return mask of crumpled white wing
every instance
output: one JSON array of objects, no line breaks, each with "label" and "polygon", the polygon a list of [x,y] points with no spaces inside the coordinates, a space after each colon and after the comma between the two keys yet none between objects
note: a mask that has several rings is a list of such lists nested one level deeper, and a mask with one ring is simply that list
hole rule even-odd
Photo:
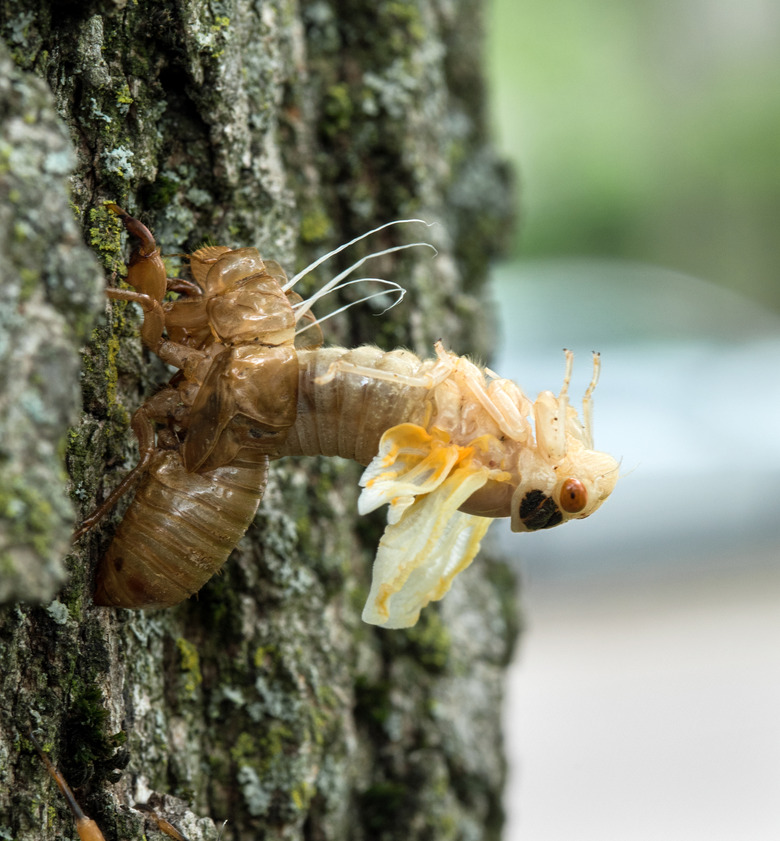
[{"label": "crumpled white wing", "polygon": [[360,514],[365,514],[385,504],[389,504],[388,522],[392,524],[398,521],[407,507],[411,505],[418,495],[430,493],[439,487],[463,454],[463,449],[451,444],[447,436],[430,434],[420,426],[413,424],[399,424],[386,432],[382,437],[378,454],[365,469],[359,484],[364,488],[358,500],[358,510]]},{"label": "crumpled white wing", "polygon": [[[371,588],[363,614],[363,621],[389,628],[401,628],[415,625],[422,608],[432,601],[440,599],[449,589],[455,575],[467,567],[476,555],[481,541],[492,519],[459,513],[458,507],[488,481],[493,471],[473,463],[467,448],[435,443],[428,453],[417,450],[416,457],[407,458],[411,449],[394,446],[395,454],[403,453],[405,458],[388,458],[389,444],[383,437],[383,446],[364,474],[361,484],[370,483],[362,493],[368,495],[372,508],[390,501],[389,523],[380,542],[374,564]],[[435,453],[436,470],[431,463],[430,454]],[[405,462],[406,471],[400,469],[399,461]],[[424,481],[414,482],[422,476]]]}]

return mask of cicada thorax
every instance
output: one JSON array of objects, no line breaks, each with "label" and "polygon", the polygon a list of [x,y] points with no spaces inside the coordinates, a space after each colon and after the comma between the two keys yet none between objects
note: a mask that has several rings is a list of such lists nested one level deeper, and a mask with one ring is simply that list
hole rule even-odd
[{"label": "cicada thorax", "polygon": [[217,356],[197,394],[189,415],[189,426],[183,445],[183,462],[189,471],[205,471],[233,461],[244,450],[274,456],[283,444],[296,415],[298,380],[297,352],[292,345],[279,346],[240,345],[229,348]]},{"label": "cicada thorax", "polygon": [[231,462],[244,449],[265,454],[275,454],[283,443],[287,430],[294,421],[297,406],[298,370],[296,345],[316,346],[322,342],[318,326],[306,333],[306,340],[296,339],[293,305],[302,299],[296,292],[281,290],[287,276],[277,262],[263,260],[255,248],[232,249],[208,247],[193,254],[191,260],[193,274],[203,291],[203,298],[173,302],[166,314],[169,335],[180,336],[184,341],[217,351],[208,365],[205,376],[200,377],[187,419],[187,431],[182,454],[184,466],[191,471],[209,470]]},{"label": "cicada thorax", "polygon": [[285,276],[278,264],[270,263],[271,274],[255,249],[241,249],[223,254],[208,272],[207,288],[219,290],[209,298],[206,309],[209,326],[215,342],[225,349],[215,358],[199,388],[190,413],[189,426],[183,449],[184,465],[190,471],[207,470],[231,462],[244,449],[257,453],[276,454],[295,418],[297,406],[298,366],[295,344],[295,318],[289,296],[283,292],[278,275]]}]

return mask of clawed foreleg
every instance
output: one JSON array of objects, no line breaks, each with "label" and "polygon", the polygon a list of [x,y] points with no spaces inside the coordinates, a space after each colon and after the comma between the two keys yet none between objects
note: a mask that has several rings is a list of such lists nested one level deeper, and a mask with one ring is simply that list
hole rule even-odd
[{"label": "clawed foreleg", "polygon": [[144,320],[141,326],[141,337],[145,345],[156,354],[162,341],[162,336],[165,324],[165,315],[161,303],[147,294],[131,290],[111,288],[106,288],[106,294],[110,299],[125,301],[139,304],[142,308],[144,313]]}]

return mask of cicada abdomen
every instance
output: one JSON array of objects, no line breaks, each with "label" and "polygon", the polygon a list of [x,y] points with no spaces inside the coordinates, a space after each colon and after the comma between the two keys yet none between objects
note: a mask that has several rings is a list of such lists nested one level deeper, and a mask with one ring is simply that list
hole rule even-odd
[{"label": "cicada abdomen", "polygon": [[[416,422],[425,415],[426,387],[409,385],[409,379],[420,375],[434,363],[421,361],[415,354],[406,350],[382,351],[374,346],[363,346],[352,350],[334,347],[299,352],[298,406],[295,422],[289,430],[285,444],[280,449],[280,454],[339,456],[367,465],[377,453],[381,436],[389,429],[402,421]],[[349,365],[370,375],[329,376],[335,365]]]},{"label": "cicada abdomen", "polygon": [[98,570],[94,602],[99,605],[140,608],[157,608],[175,605],[197,592],[220,569],[251,523],[266,485],[268,469],[268,456],[259,456],[255,462],[234,459],[230,464],[201,473],[186,471],[179,451],[160,451],[155,454]]}]

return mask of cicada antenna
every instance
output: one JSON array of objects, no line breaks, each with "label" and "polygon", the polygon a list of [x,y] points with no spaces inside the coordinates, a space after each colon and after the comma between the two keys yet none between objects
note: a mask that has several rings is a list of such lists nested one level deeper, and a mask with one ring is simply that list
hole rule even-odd
[{"label": "cicada antenna", "polygon": [[601,364],[601,356],[599,352],[593,350],[593,372],[591,380],[584,394],[582,403],[583,413],[583,423],[585,438],[585,444],[588,449],[593,449],[594,444],[593,429],[593,394],[599,379]]}]

